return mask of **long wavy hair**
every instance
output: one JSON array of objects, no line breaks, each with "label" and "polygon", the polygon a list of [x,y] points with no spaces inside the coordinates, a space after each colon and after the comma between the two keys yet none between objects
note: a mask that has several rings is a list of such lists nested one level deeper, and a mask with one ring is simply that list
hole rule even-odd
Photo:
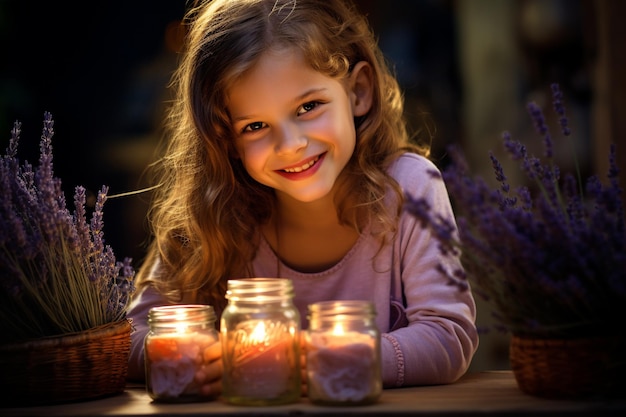
[{"label": "long wavy hair", "polygon": [[[385,171],[389,164],[398,154],[408,150],[428,156],[428,145],[418,146],[409,139],[403,113],[403,98],[400,88],[381,51],[364,15],[360,14],[353,3],[341,0],[214,0],[196,2],[190,5],[184,20],[188,31],[179,66],[173,76],[171,85],[176,94],[169,111],[162,157],[153,165],[157,187],[149,214],[152,238],[146,257],[137,274],[136,286],[155,285],[174,302],[185,300],[210,303],[219,309],[223,307],[226,282],[230,277],[245,276],[257,249],[260,236],[259,226],[270,219],[275,205],[274,190],[253,180],[236,156],[233,133],[226,103],[226,92],[270,48],[294,48],[301,51],[312,68],[328,76],[340,79],[348,74],[355,63],[366,60],[372,66],[374,96],[372,108],[366,115],[355,119],[357,134],[355,151],[337,182],[336,204],[340,220],[361,232],[366,224],[378,221],[382,245],[386,234],[395,232],[402,199],[400,187]],[[385,197],[391,189],[398,205],[387,209]]]}]

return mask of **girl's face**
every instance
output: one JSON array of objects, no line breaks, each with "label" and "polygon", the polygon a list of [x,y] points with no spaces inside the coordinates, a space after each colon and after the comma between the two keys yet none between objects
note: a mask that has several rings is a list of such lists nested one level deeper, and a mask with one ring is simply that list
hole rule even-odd
[{"label": "girl's face", "polygon": [[371,69],[365,62],[358,63],[345,80],[336,80],[314,70],[307,65],[300,52],[293,49],[284,49],[280,51],[266,52],[249,72],[237,81],[228,91],[228,108],[235,134],[235,146],[247,172],[257,181],[302,202],[311,202],[326,196],[331,190],[336,180],[348,162],[355,148],[356,136],[354,117],[365,114],[371,106]]}]

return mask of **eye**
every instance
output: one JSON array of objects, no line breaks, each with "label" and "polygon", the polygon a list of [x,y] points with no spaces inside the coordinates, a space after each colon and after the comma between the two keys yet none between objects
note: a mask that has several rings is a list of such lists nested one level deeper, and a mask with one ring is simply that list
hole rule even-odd
[{"label": "eye", "polygon": [[254,122],[245,126],[242,131],[244,133],[257,131],[267,126],[266,125],[266,124],[262,122]]},{"label": "eye", "polygon": [[299,115],[310,112],[320,105],[320,102],[316,101],[312,101],[304,104],[298,109],[297,114]]}]

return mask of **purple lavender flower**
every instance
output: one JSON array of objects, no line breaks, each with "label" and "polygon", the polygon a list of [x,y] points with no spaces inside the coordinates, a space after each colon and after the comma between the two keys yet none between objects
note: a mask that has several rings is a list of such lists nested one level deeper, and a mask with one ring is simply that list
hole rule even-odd
[{"label": "purple lavender flower", "polygon": [[[614,146],[611,147],[608,185],[604,185],[596,176],[590,176],[583,185],[579,172],[562,174],[553,160],[553,140],[541,109],[532,102],[527,106],[531,119],[544,144],[544,159],[528,154],[525,146],[506,132],[502,135],[504,148],[526,176],[528,182],[514,190],[508,185],[503,167],[493,154],[489,154],[498,188],[492,190],[481,177],[471,177],[461,151],[451,147],[452,162],[441,174],[450,194],[456,213],[459,230],[458,238],[451,231],[442,232],[442,225],[452,224],[453,219],[441,219],[432,214],[424,201],[407,196],[406,209],[415,216],[441,240],[442,258],[454,253],[447,248],[460,249],[462,264],[473,291],[493,304],[498,328],[521,335],[554,336],[592,335],[621,328],[626,318],[623,307],[626,302],[626,233]],[[570,136],[562,93],[557,84],[552,84],[554,110],[558,114],[562,136]]]},{"label": "purple lavender flower", "polygon": [[134,271],[129,257],[122,262],[117,262],[112,248],[104,243],[103,207],[108,189],[104,186],[98,196],[96,207],[88,224],[86,216],[84,187],[76,187],[73,214],[68,210],[60,179],[54,176],[52,142],[54,124],[51,114],[46,112],[41,136],[39,166],[35,169],[27,162],[20,163],[17,155],[21,126],[20,122],[15,122],[7,150],[0,162],[0,294],[0,343],[4,343],[82,331],[124,319],[130,296],[134,290]]},{"label": "purple lavender flower", "polygon": [[553,94],[553,106],[556,113],[560,116],[559,121],[561,127],[561,131],[564,136],[568,136],[572,133],[568,126],[568,119],[566,115],[565,107],[563,103],[563,95],[558,84],[554,82],[551,87]]},{"label": "purple lavender flower", "polygon": [[547,127],[543,113],[540,107],[533,102],[530,102],[527,107],[530,114],[534,122],[536,130],[540,134],[544,137],[544,156],[547,158],[553,158],[553,148],[552,139],[548,127]]}]

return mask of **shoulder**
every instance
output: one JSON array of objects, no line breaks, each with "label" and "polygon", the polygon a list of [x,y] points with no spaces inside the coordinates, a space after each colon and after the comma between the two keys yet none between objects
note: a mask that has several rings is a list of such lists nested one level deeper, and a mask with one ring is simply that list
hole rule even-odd
[{"label": "shoulder", "polygon": [[392,172],[399,173],[403,173],[408,171],[423,170],[434,170],[439,171],[435,164],[429,159],[421,155],[414,153],[408,152],[399,155],[390,165],[389,170],[391,174]]},{"label": "shoulder", "polygon": [[403,153],[391,163],[388,169],[388,173],[395,179],[403,190],[409,192],[415,192],[433,185],[433,182],[442,182],[441,173],[438,167],[432,161],[425,157],[414,153]]}]

